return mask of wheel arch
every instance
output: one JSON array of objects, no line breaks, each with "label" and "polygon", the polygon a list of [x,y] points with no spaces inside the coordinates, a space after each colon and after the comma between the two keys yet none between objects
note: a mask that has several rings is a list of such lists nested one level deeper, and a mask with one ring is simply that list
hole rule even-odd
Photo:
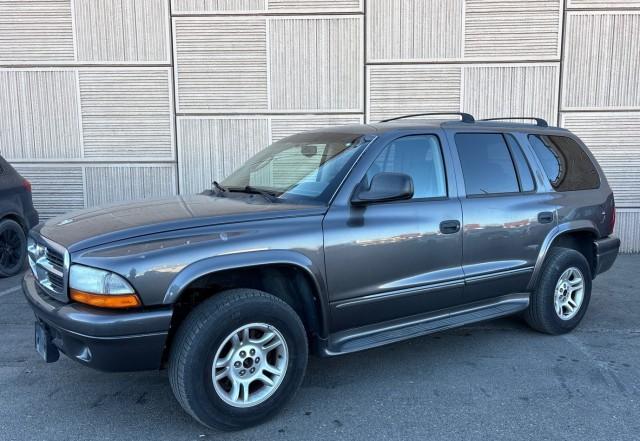
[{"label": "wheel arch", "polygon": [[170,346],[172,335],[189,312],[202,301],[220,292],[235,288],[249,288],[258,289],[274,295],[285,301],[297,312],[304,324],[310,337],[317,336],[324,339],[328,331],[328,310],[324,286],[324,280],[309,258],[299,253],[287,251],[264,250],[253,252],[211,257],[194,263],[184,268],[173,280],[165,294],[163,304],[173,305],[174,311],[171,328],[167,342],[167,350]]},{"label": "wheel arch", "polygon": [[[599,235],[598,229],[592,222],[585,220],[579,220],[565,223],[558,225],[551,230],[544,240],[538,255],[534,269],[529,283],[527,289],[530,290],[534,289],[541,272],[547,255],[550,249],[556,246],[563,246],[574,249],[584,255],[589,263],[592,272],[591,276],[595,279],[595,260],[593,244]],[[585,243],[585,238],[589,241]]]},{"label": "wheel arch", "polygon": [[21,216],[17,213],[13,212],[8,212],[0,216],[0,221],[6,220],[10,220],[14,221],[20,225],[24,231],[26,236],[28,229],[28,228],[26,220]]}]

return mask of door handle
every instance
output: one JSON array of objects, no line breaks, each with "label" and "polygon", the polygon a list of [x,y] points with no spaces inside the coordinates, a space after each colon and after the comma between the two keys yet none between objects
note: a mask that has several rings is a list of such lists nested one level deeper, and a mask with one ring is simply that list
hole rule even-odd
[{"label": "door handle", "polygon": [[440,228],[440,232],[444,234],[451,234],[456,233],[461,230],[460,229],[460,222],[457,220],[448,220],[441,222],[439,226]]},{"label": "door handle", "polygon": [[554,216],[553,212],[542,212],[538,214],[538,221],[543,224],[552,222],[554,218]]}]

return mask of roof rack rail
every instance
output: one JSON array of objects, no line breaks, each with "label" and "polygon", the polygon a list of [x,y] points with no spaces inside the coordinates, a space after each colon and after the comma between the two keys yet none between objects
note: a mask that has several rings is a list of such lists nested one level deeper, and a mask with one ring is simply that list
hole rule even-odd
[{"label": "roof rack rail", "polygon": [[536,125],[540,127],[548,127],[548,125],[547,121],[541,118],[533,117],[502,117],[500,118],[489,118],[479,120],[481,121],[490,121],[511,120],[534,120],[536,121]]},{"label": "roof rack rail", "polygon": [[379,121],[382,123],[408,118],[420,116],[426,116],[447,115],[457,115],[462,117],[461,121],[465,123],[475,123],[475,118],[471,114],[460,112],[431,112],[429,113],[424,113],[405,115],[397,117],[387,119]]}]

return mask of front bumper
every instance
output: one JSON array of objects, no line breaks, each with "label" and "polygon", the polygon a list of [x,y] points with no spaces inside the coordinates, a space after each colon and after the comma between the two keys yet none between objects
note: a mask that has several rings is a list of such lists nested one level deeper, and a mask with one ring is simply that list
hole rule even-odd
[{"label": "front bumper", "polygon": [[614,236],[610,236],[594,241],[596,261],[595,264],[595,274],[599,274],[610,269],[616,260],[619,251],[620,243],[620,239]]},{"label": "front bumper", "polygon": [[49,333],[56,348],[70,358],[90,367],[105,371],[128,371],[156,369],[161,367],[162,356],[172,316],[172,308],[157,309],[146,311],[117,311],[103,310],[79,304],[58,302],[45,294],[38,286],[30,270],[24,277],[22,285],[25,296],[39,321],[43,323]]}]

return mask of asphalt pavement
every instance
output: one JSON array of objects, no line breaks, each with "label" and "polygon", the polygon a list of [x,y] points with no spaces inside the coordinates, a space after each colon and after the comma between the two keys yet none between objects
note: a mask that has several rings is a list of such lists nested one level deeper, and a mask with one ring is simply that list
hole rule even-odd
[{"label": "asphalt pavement", "polygon": [[63,357],[57,363],[46,365],[33,349],[33,316],[19,288],[19,277],[0,281],[0,440],[326,440],[527,440],[639,440],[640,432],[640,256],[620,256],[613,269],[595,280],[591,305],[581,325],[573,333],[563,336],[546,336],[530,330],[517,319],[505,319],[462,328],[356,354],[329,359],[312,358],[301,390],[283,412],[262,426],[235,433],[219,433],[202,427],[184,413],[173,397],[165,372],[111,374],[93,371]]}]

